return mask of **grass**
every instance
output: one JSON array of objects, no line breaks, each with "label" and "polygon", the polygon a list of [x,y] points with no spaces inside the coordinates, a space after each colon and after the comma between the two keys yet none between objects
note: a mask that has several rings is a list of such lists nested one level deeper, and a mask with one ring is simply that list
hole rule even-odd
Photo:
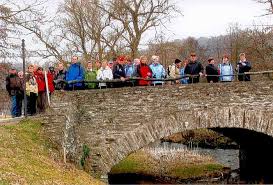
[{"label": "grass", "polygon": [[169,153],[169,157],[160,157],[161,155],[166,156],[166,152],[165,154],[164,151],[157,151],[149,149],[144,149],[132,154],[112,168],[111,174],[121,174],[125,173],[134,174],[139,174],[151,176],[163,176],[182,179],[198,178],[202,177],[206,177],[213,174],[224,171],[224,166],[213,161],[210,156],[202,156],[193,152],[186,150],[179,150],[175,152]]},{"label": "grass", "polygon": [[58,184],[62,185],[69,184],[102,184],[101,182],[93,178],[85,172],[77,169],[72,165],[66,164],[68,165],[63,164],[56,156],[58,156],[52,148],[50,148],[50,143],[43,139],[41,132],[41,125],[39,121],[25,120],[18,125],[14,126],[6,126],[0,127],[0,185],[5,184]]}]

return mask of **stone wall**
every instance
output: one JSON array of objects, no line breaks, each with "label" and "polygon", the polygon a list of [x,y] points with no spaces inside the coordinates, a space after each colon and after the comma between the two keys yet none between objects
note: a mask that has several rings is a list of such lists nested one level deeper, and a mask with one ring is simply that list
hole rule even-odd
[{"label": "stone wall", "polygon": [[87,145],[91,152],[84,166],[86,170],[95,175],[105,175],[111,170],[112,166],[116,164],[131,153],[159,139],[181,131],[199,128],[243,128],[264,133],[273,136],[273,130],[272,123],[273,115],[273,82],[250,82],[248,83],[202,84],[183,86],[143,87],[112,89],[66,92],[56,92],[52,98],[52,107],[45,117],[45,130],[52,141],[56,143],[62,151],[64,147],[69,160],[70,159],[78,164],[83,154],[82,149],[82,145]]},{"label": "stone wall", "polygon": [[3,90],[0,90],[0,118],[2,117],[9,116],[10,114],[10,99],[8,94],[7,91]]}]

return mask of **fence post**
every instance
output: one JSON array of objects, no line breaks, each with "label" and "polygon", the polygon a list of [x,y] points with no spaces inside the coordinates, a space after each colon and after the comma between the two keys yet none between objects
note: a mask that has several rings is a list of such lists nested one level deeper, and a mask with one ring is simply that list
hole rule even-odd
[{"label": "fence post", "polygon": [[22,52],[23,68],[23,81],[24,97],[24,116],[27,117],[27,103],[26,88],[26,70],[25,57],[26,59],[25,52],[25,41],[26,40],[22,39]]}]

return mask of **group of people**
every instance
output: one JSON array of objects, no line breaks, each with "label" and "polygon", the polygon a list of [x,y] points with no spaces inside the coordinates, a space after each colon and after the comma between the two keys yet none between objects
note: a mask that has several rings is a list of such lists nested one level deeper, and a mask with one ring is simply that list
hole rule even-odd
[{"label": "group of people", "polygon": [[[142,56],[138,59],[131,60],[125,56],[121,56],[109,62],[106,60],[93,62],[88,60],[84,69],[77,56],[73,56],[69,66],[66,70],[64,63],[59,62],[56,69],[50,66],[46,74],[42,67],[34,65],[29,65],[26,76],[27,115],[33,115],[44,112],[47,102],[46,94],[51,95],[55,89],[60,90],[76,90],[102,88],[113,87],[136,86],[161,85],[165,83],[163,79],[168,78],[175,79],[171,83],[182,84],[198,83],[201,77],[206,77],[209,83],[224,82],[230,82],[234,80],[234,68],[229,61],[229,57],[224,55],[221,63],[216,67],[214,58],[208,58],[208,63],[205,69],[197,57],[196,53],[191,53],[190,58],[183,61],[176,59],[173,64],[169,65],[166,71],[160,61],[160,57],[155,55],[151,57],[151,63],[149,64],[148,57]],[[11,69],[6,79],[6,88],[11,98],[11,113],[12,117],[20,117],[22,114],[22,102],[24,95],[23,89],[24,85],[23,77],[24,75],[22,71],[18,72],[14,69]],[[237,64],[236,68],[239,74],[243,74],[250,71],[251,67],[250,62],[246,60],[245,53],[240,53],[240,60]],[[238,80],[243,81],[250,81],[250,75],[238,75]]]}]

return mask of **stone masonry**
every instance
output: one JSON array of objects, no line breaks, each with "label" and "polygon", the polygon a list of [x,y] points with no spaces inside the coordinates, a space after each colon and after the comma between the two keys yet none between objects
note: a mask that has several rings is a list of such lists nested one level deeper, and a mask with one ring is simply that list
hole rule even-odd
[{"label": "stone masonry", "polygon": [[131,153],[144,147],[153,142],[166,136],[186,130],[201,128],[243,128],[260,132],[273,136],[273,82],[243,82],[239,83],[201,84],[183,86],[143,87],[112,89],[65,92],[56,92],[52,98],[52,107],[47,113],[45,120],[45,130],[52,141],[58,145],[61,149],[65,148],[65,152],[68,158],[78,164],[82,155],[82,151],[83,145],[87,145],[90,149],[90,154],[85,164],[84,168],[95,176],[99,177],[108,173],[114,165],[118,163]]}]

